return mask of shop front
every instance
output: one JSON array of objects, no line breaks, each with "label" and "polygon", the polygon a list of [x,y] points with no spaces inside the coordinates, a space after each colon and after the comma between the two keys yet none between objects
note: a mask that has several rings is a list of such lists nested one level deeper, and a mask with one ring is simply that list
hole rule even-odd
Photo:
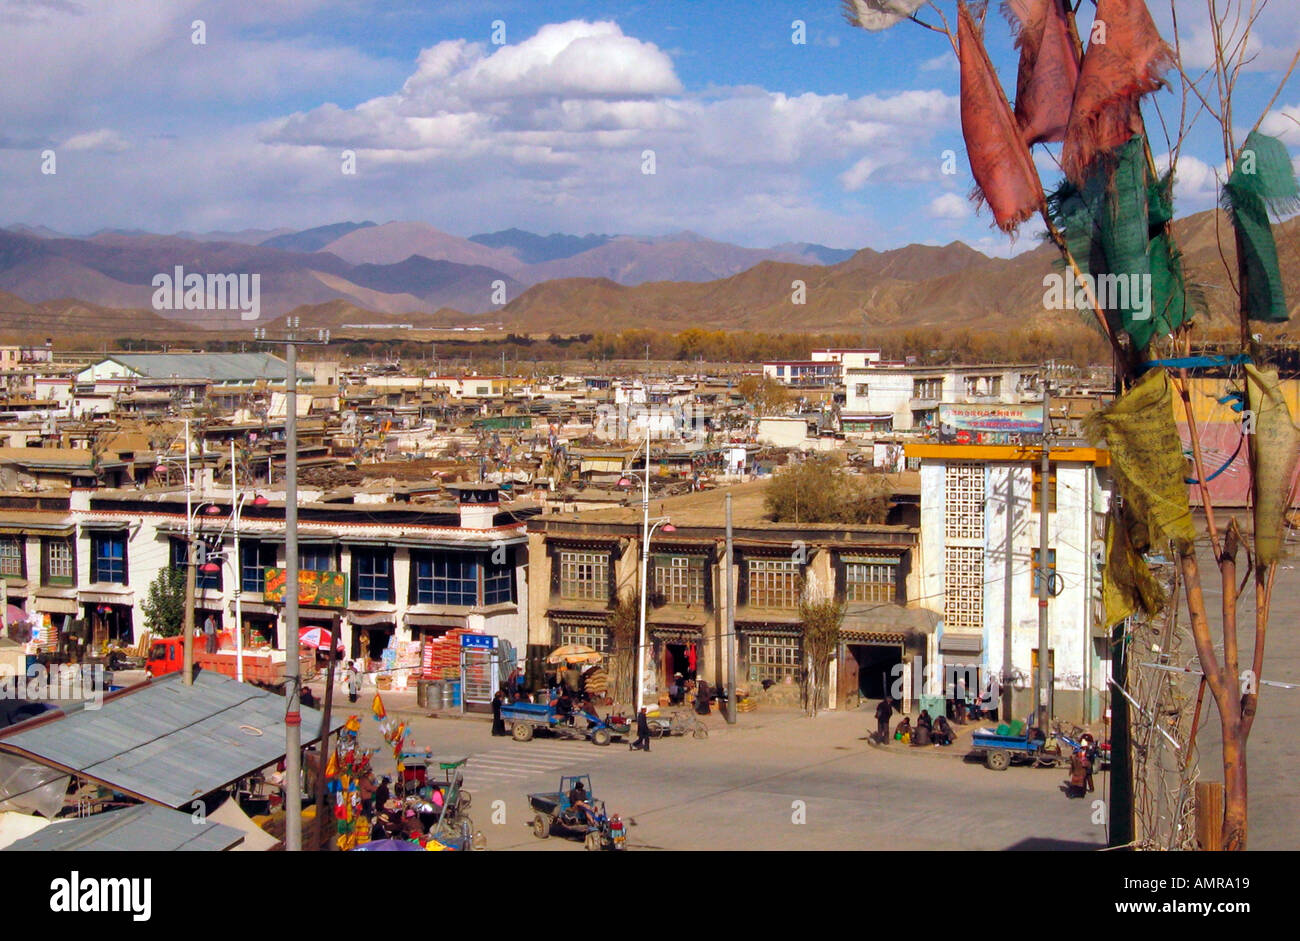
[{"label": "shop front", "polygon": [[86,634],[90,653],[97,653],[109,644],[128,646],[135,644],[135,635],[133,627],[133,592],[124,593],[82,592],[79,597],[80,615],[86,626]]},{"label": "shop front", "polygon": [[[392,668],[392,664],[384,665],[384,652],[392,646],[396,636],[396,622],[394,613],[374,613],[348,612],[347,617],[351,630],[350,658],[365,660],[368,673]],[[326,621],[321,626],[329,630],[330,622]],[[317,625],[308,625],[304,620],[304,627]]]},{"label": "shop front", "polygon": [[[278,612],[272,605],[244,601],[240,606],[240,615],[243,645],[247,649],[269,648],[278,650],[283,648]],[[231,601],[230,610],[233,619],[234,605]]]},{"label": "shop front", "polygon": [[687,688],[704,676],[703,650],[703,635],[700,627],[655,625],[649,629],[653,658],[657,668],[657,687],[661,704],[673,705],[682,703]]}]

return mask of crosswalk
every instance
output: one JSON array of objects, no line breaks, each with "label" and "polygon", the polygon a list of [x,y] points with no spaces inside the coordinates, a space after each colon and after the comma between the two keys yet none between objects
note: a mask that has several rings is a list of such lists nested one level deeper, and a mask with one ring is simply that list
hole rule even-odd
[{"label": "crosswalk", "polygon": [[598,747],[588,742],[536,740],[528,743],[506,743],[505,747],[471,755],[465,767],[465,787],[470,787],[501,784],[580,765],[588,766],[611,755],[611,747]]}]

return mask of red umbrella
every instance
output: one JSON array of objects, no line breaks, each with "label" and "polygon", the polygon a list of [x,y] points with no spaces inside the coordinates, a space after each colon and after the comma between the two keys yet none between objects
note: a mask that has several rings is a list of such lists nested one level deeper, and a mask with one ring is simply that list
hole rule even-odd
[{"label": "red umbrella", "polygon": [[29,621],[29,616],[23,609],[9,603],[6,608],[5,619],[5,624],[20,624]]},{"label": "red umbrella", "polygon": [[[329,645],[330,639],[330,631],[319,627],[300,628],[299,642],[300,646],[312,649],[319,650]],[[337,650],[344,651],[343,641],[339,639],[336,645]]]}]

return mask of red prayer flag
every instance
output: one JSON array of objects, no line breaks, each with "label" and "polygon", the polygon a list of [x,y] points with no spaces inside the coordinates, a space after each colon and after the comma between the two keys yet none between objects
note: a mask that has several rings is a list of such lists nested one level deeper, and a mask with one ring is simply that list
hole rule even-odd
[{"label": "red prayer flag", "polygon": [[962,129],[971,169],[979,191],[974,195],[988,203],[999,229],[1010,233],[1038,211],[1045,201],[1038,175],[965,0],[960,0],[958,14]]},{"label": "red prayer flag", "polygon": [[1090,42],[1082,64],[1062,154],[1062,168],[1071,182],[1082,185],[1099,156],[1113,151],[1142,130],[1140,97],[1161,87],[1163,74],[1174,62],[1173,50],[1161,39],[1144,0],[1098,0]]},{"label": "red prayer flag", "polygon": [[1016,45],[1020,52],[1015,109],[1015,115],[1027,145],[1064,140],[1080,70],[1078,48],[1070,36],[1066,15],[1060,0],[1004,0],[1003,9],[1017,34]]}]

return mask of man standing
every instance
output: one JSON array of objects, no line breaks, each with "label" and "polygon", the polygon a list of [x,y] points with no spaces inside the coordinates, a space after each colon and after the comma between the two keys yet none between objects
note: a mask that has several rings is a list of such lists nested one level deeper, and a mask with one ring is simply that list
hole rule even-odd
[{"label": "man standing", "polygon": [[637,738],[633,743],[629,745],[630,750],[642,749],[647,753],[650,749],[650,730],[646,711],[646,707],[642,707],[639,712],[637,718]]},{"label": "man standing", "polygon": [[207,653],[214,654],[217,652],[217,629],[216,620],[210,611],[204,620],[203,629],[205,640],[205,648]]},{"label": "man standing", "polygon": [[503,692],[499,690],[494,696],[491,705],[493,720],[492,719],[491,736],[504,736],[508,734],[506,730],[502,717],[502,709],[504,696]]},{"label": "man standing", "polygon": [[893,710],[889,699],[885,696],[876,708],[875,713],[877,724],[877,731],[876,735],[878,743],[887,744],[890,739],[889,725]]}]

